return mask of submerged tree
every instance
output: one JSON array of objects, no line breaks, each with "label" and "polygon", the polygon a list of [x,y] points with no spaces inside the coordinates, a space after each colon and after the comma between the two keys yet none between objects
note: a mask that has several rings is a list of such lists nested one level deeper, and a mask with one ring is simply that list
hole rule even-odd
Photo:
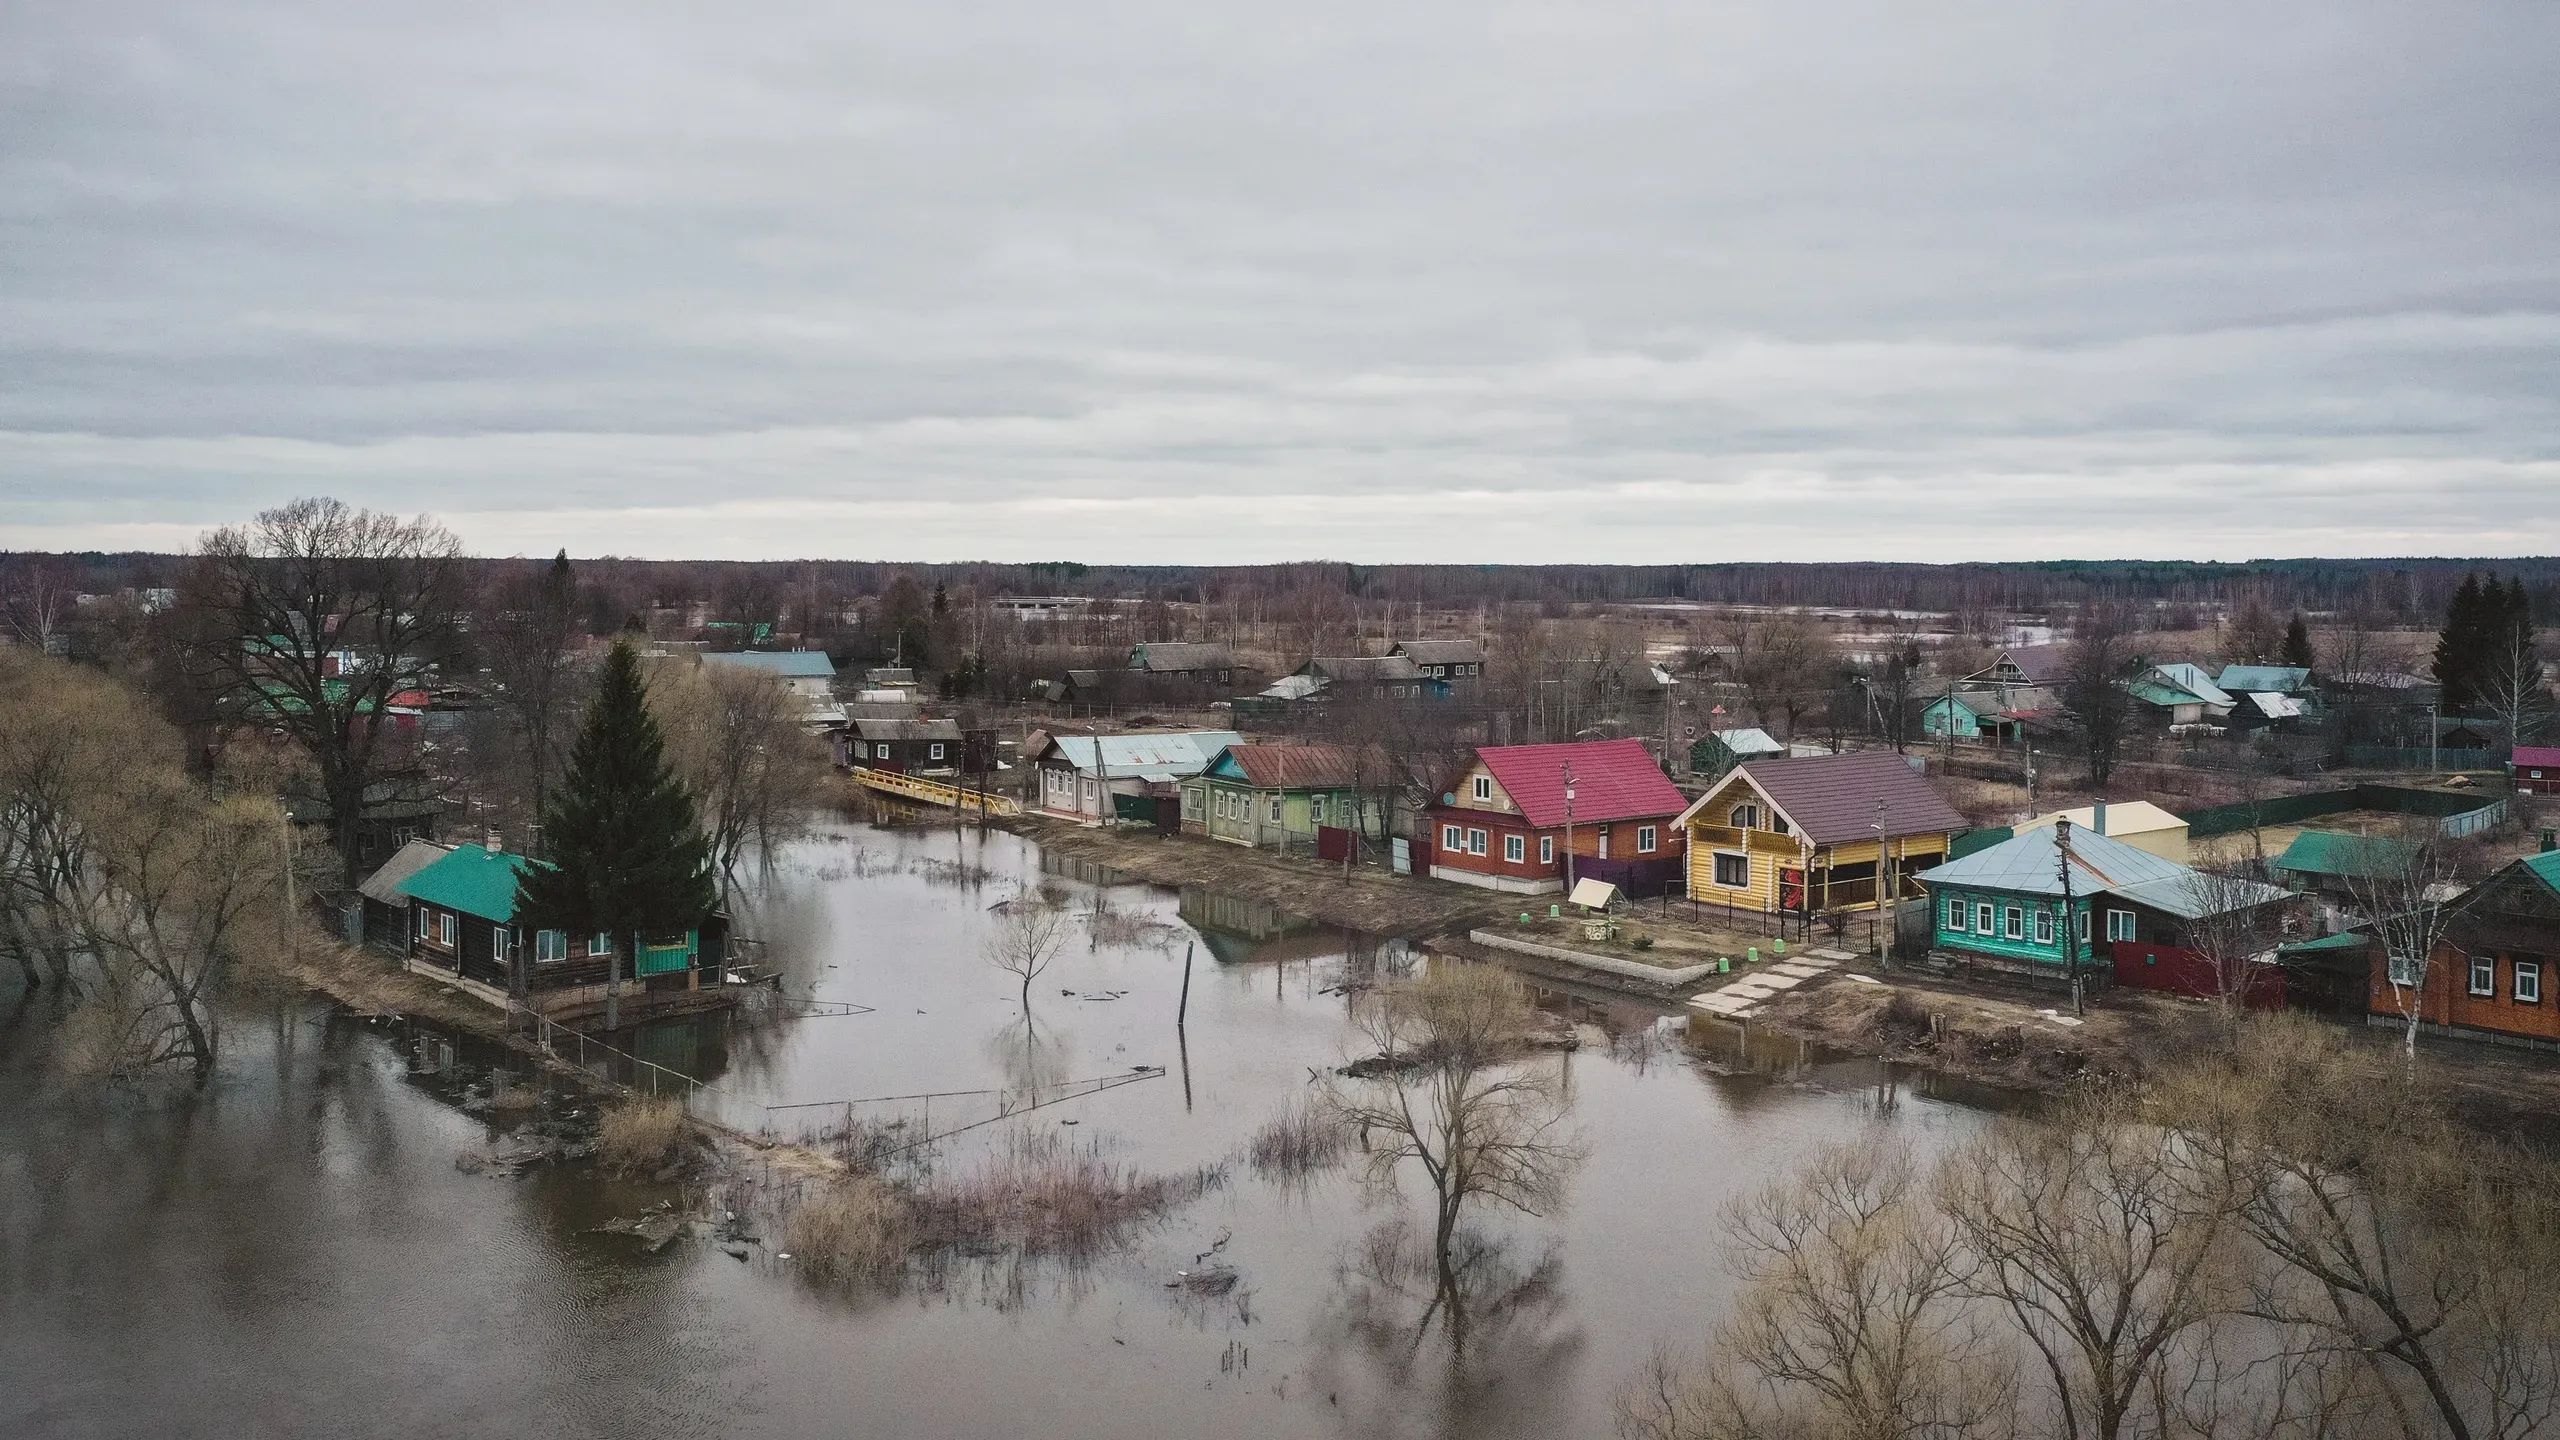
[{"label": "submerged tree", "polygon": [[670,763],[692,797],[710,839],[713,864],[725,889],[751,843],[762,856],[801,832],[811,799],[828,773],[824,746],[802,726],[800,701],[778,675],[736,666],[676,662],[658,670],[649,679],[649,705],[667,737]]},{"label": "submerged tree", "polygon": [[1456,1326],[1463,1323],[1464,1279],[1456,1244],[1462,1215],[1472,1204],[1491,1202],[1535,1217],[1562,1205],[1566,1181],[1581,1152],[1564,1127],[1568,1099],[1557,1067],[1531,1052],[1527,1042],[1535,1014],[1517,980],[1494,967],[1454,966],[1378,988],[1360,1006],[1359,1033],[1379,1051],[1355,1086],[1336,1093],[1332,1102],[1345,1123],[1363,1138],[1366,1182],[1378,1193],[1393,1193],[1404,1162],[1413,1161],[1431,1185],[1434,1207],[1432,1239],[1438,1306]]},{"label": "submerged tree", "polygon": [[643,938],[677,935],[698,927],[717,904],[709,841],[700,829],[692,800],[666,760],[664,737],[648,709],[637,657],[628,640],[616,643],[602,667],[596,697],[544,826],[549,865],[527,867],[519,876],[518,909],[540,927],[630,937],[630,946],[616,946],[608,974],[608,1027],[617,1023],[623,951],[635,955]]},{"label": "submerged tree", "polygon": [[1027,895],[1005,903],[995,930],[985,942],[984,953],[991,966],[1020,978],[1022,1007],[1027,1021],[1030,1014],[1030,986],[1056,957],[1066,937],[1069,921],[1064,908]]},{"label": "submerged tree", "polygon": [[533,811],[538,815],[548,806],[550,788],[559,769],[573,711],[569,643],[578,622],[578,585],[564,549],[537,573],[512,573],[492,594],[494,613],[482,628],[484,654],[498,687],[497,701],[517,742],[527,774]]}]

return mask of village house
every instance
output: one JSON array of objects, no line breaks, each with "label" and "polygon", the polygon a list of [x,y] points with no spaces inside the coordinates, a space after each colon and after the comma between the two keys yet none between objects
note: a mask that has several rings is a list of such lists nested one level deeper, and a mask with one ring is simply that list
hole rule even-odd
[{"label": "village house", "polygon": [[1145,732],[1105,735],[1049,735],[1029,754],[1032,777],[1032,805],[1046,813],[1098,825],[1105,816],[1153,824],[1178,823],[1179,783],[1199,774],[1221,750],[1244,743],[1241,735],[1231,731]]},{"label": "village house", "polygon": [[[2215,963],[2189,946],[2191,928],[2202,919],[2263,907],[2278,912],[2290,899],[2281,889],[2251,881],[2208,876],[2121,839],[2070,827],[2070,899],[2065,910],[2061,826],[2042,824],[1986,849],[1923,871],[1918,878],[1931,898],[1934,960],[2061,980],[2074,960],[2119,983],[2194,995],[2217,995],[2222,982]],[[2284,981],[2272,957],[2281,913],[2271,913],[2265,921],[2267,962],[2237,982],[2257,1004],[2282,1003]]]},{"label": "village house", "polygon": [[2251,693],[2264,693],[2295,698],[2310,693],[2311,672],[2307,667],[2228,664],[2214,680],[2219,689],[2233,696]]},{"label": "village house", "polygon": [[2069,676],[2069,648],[2059,643],[2017,647],[2000,651],[1988,667],[1960,678],[1959,688],[1969,692],[1987,692],[1992,710],[2036,712],[2056,708]]},{"label": "village house", "polygon": [[1237,666],[1228,647],[1222,644],[1185,642],[1149,642],[1132,646],[1128,664],[1130,670],[1153,676],[1183,676],[1204,678],[1221,687],[1232,685]]},{"label": "village house", "polygon": [[2406,1023],[2405,1008],[2414,1002],[2420,1022],[2436,1029],[2538,1048],[2560,1048],[2560,1001],[2550,993],[2554,963],[2560,961],[2560,851],[2549,850],[2513,862],[2447,904],[2432,957],[2422,978],[2411,960],[2387,954],[2380,943],[2369,944],[2369,1020],[2378,1026]]},{"label": "village house", "polygon": [[1287,678],[1313,682],[1301,698],[1330,699],[1390,699],[1445,698],[1451,690],[1447,681],[1433,677],[1404,656],[1315,657]]},{"label": "village house", "polygon": [[2155,722],[2174,727],[2217,721],[2229,714],[2237,702],[2196,665],[2184,663],[2153,664],[2141,670],[2124,687]]},{"label": "village house", "polygon": [[962,773],[968,759],[966,735],[957,720],[909,717],[875,718],[856,716],[846,726],[846,745],[850,765],[893,773],[932,776],[948,776]]},{"label": "village house", "polygon": [[1922,712],[1921,729],[1926,737],[1990,741],[2004,744],[2016,740],[2021,732],[2021,717],[2007,712],[1992,691],[1949,692],[1932,701]]},{"label": "village house", "polygon": [[1698,779],[1714,779],[1751,760],[1784,757],[1788,748],[1762,729],[1745,727],[1711,730],[1692,745],[1689,759],[1691,775]]},{"label": "village house", "polygon": [[2069,820],[2076,836],[2093,834],[2113,838],[2182,866],[2190,862],[2189,824],[2186,820],[2147,801],[2099,802],[2091,806],[2047,812],[2020,823],[2016,828],[2019,833],[2035,828],[2051,826],[2059,820]]},{"label": "village house", "polygon": [[1689,852],[1689,894],[1693,900],[1773,913],[1806,914],[1876,908],[1880,892],[1908,899],[1921,893],[1910,877],[1943,861],[1966,821],[1904,757],[1887,750],[1749,761],[1721,779],[1679,816]]},{"label": "village house", "polygon": [[1427,815],[1434,839],[1429,873],[1435,877],[1502,891],[1530,893],[1565,890],[1567,877],[1606,879],[1628,895],[1656,895],[1679,882],[1682,839],[1675,821],[1685,802],[1641,741],[1621,740],[1481,748]]},{"label": "village house", "polygon": [[1392,800],[1385,756],[1378,750],[1326,745],[1237,745],[1224,747],[1198,775],[1180,782],[1183,832],[1252,847],[1277,849],[1285,854],[1318,854],[1318,832],[1355,830],[1372,838],[1384,832],[1385,808]]},{"label": "village house", "polygon": [[2541,794],[2560,794],[2560,747],[2539,747],[2518,745],[2512,748],[2510,769],[2515,789],[2518,793]]},{"label": "village house", "polygon": [[2405,867],[2406,851],[2398,837],[2316,830],[2301,830],[2269,865],[2270,877],[2289,890],[2312,898],[2320,930],[2331,931],[2367,920],[2370,899]]},{"label": "village house", "polygon": [[1486,654],[1485,642],[1477,639],[1419,639],[1394,642],[1388,653],[1409,661],[1423,674],[1437,680],[1472,680],[1483,676]]},{"label": "village house", "polygon": [[813,729],[824,730],[845,723],[845,713],[832,694],[836,667],[824,651],[740,651],[736,652],[704,652],[700,658],[704,665],[769,674],[778,677],[801,705],[801,723]]},{"label": "village house", "polygon": [[544,864],[501,849],[493,836],[489,843],[451,848],[428,860],[407,848],[389,864],[407,872],[389,884],[380,870],[362,888],[367,902],[398,910],[380,895],[406,901],[405,967],[506,1009],[520,977],[526,1005],[555,1019],[603,1007],[609,975],[618,963],[627,1003],[644,1009],[686,1004],[705,986],[719,986],[723,980],[727,921],[717,911],[684,935],[645,939],[631,955],[631,937],[602,934],[573,936],[559,930],[527,928],[517,917],[518,876],[527,866]]}]

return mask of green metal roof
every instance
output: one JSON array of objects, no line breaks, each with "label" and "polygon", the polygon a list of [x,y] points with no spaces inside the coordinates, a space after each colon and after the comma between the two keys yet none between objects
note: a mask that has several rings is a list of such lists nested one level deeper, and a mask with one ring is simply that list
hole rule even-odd
[{"label": "green metal roof", "polygon": [[2300,832],[2272,866],[2274,870],[2313,875],[2368,878],[2390,874],[2401,865],[2404,853],[2401,843],[2391,838],[2312,830]]},{"label": "green metal roof", "polygon": [[2315,953],[2363,949],[2370,945],[2372,937],[2354,932],[2343,932],[2338,934],[2311,940],[2287,943],[2279,947],[2279,954]]},{"label": "green metal roof", "polygon": [[2560,891],[2560,850],[2541,852],[2523,859],[2519,863],[2553,890]]},{"label": "green metal roof", "polygon": [[518,874],[528,865],[539,863],[504,851],[492,852],[476,844],[457,848],[403,880],[398,889],[415,899],[507,925],[514,921]]}]

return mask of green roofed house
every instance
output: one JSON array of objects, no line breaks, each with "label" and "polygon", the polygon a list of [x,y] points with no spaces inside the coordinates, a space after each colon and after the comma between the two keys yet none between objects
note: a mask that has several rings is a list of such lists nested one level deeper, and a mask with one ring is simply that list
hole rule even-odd
[{"label": "green roofed house", "polygon": [[603,1007],[607,978],[617,966],[623,979],[640,981],[638,1003],[671,1007],[695,1002],[704,985],[722,984],[727,921],[716,911],[697,931],[643,941],[636,957],[628,954],[629,937],[600,934],[573,936],[557,930],[530,930],[517,920],[518,877],[527,867],[545,864],[501,849],[493,839],[489,844],[455,847],[422,864],[417,841],[361,887],[369,899],[404,899],[409,913],[405,968],[447,983],[501,1008],[514,1008],[511,993],[521,986],[527,1006],[555,1019]]},{"label": "green roofed house", "polygon": [[1223,747],[1199,774],[1180,781],[1183,832],[1258,848],[1275,848],[1284,853],[1317,854],[1318,831],[1354,829],[1374,839],[1384,831],[1383,812],[1394,795],[1386,757],[1378,749],[1327,745],[1234,745]]},{"label": "green roofed house", "polygon": [[2133,698],[2149,708],[2156,718],[2173,727],[2216,721],[2229,714],[2238,702],[2197,666],[2187,663],[2151,665],[2125,686]]},{"label": "green roofed house", "polygon": [[2008,841],[1923,872],[1917,877],[1931,897],[1934,959],[2064,980],[2074,957],[2087,971],[2131,984],[2188,993],[2210,993],[2210,964],[2187,947],[2189,926],[2202,918],[2287,903],[2287,894],[2273,886],[2209,876],[2115,838],[2070,827],[2071,879],[2067,910],[2062,879],[2061,826],[2026,829]]},{"label": "green roofed house", "polygon": [[1702,780],[1718,779],[1736,767],[1749,761],[1784,757],[1788,752],[1786,746],[1759,728],[1742,727],[1711,731],[1693,744],[1690,755],[1692,777]]}]

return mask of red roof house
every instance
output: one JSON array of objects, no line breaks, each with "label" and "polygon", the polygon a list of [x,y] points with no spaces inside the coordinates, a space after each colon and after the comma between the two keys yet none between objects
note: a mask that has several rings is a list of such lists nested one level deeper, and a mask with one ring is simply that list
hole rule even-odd
[{"label": "red roof house", "polygon": [[1683,840],[1675,819],[1687,803],[1640,741],[1623,740],[1480,748],[1438,804],[1430,807],[1433,876],[1499,890],[1532,893],[1565,889],[1568,877],[1606,879],[1628,894],[1655,894],[1679,880]]},{"label": "red roof house", "polygon": [[2560,794],[2560,747],[2539,747],[2517,745],[2512,750],[2512,772],[2516,789],[2520,792],[2540,794]]}]

